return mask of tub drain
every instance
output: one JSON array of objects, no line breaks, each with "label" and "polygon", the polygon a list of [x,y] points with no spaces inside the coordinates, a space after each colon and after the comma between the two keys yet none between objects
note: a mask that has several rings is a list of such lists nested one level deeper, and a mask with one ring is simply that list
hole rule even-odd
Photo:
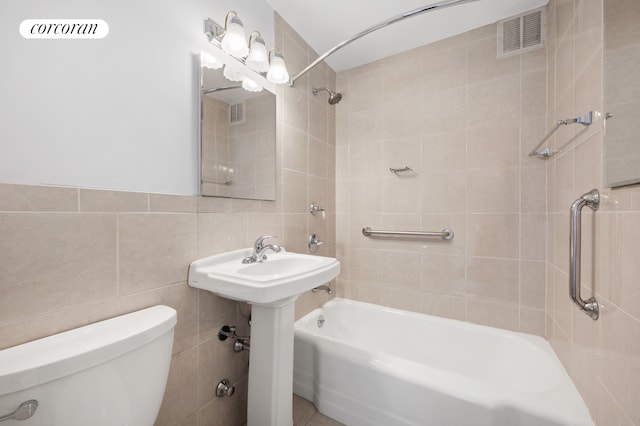
[{"label": "tub drain", "polygon": [[320,315],[317,320],[317,325],[320,329],[324,324],[325,322],[325,318],[321,315]]}]

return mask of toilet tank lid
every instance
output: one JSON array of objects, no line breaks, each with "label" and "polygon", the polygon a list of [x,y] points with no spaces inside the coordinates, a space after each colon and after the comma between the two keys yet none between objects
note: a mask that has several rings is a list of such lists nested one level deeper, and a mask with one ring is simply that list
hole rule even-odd
[{"label": "toilet tank lid", "polygon": [[116,317],[26,343],[0,351],[0,396],[54,380],[108,361],[144,345],[173,330],[178,318],[175,309],[162,305],[158,305],[149,308]]}]

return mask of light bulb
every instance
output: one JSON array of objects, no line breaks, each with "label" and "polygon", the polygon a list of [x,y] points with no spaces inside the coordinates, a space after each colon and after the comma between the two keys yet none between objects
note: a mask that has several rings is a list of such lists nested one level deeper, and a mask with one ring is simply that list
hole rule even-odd
[{"label": "light bulb", "polygon": [[267,71],[269,67],[268,60],[268,55],[265,43],[262,37],[258,35],[258,36],[252,39],[250,44],[251,46],[248,56],[246,59],[246,65],[252,69],[260,73]]},{"label": "light bulb", "polygon": [[243,58],[247,56],[249,50],[242,22],[236,15],[229,20],[225,33],[221,42],[221,46],[226,53],[238,58]]},{"label": "light bulb", "polygon": [[284,84],[289,82],[289,76],[283,56],[278,52],[274,52],[270,59],[270,65],[267,74],[267,79],[272,82],[278,84]]}]

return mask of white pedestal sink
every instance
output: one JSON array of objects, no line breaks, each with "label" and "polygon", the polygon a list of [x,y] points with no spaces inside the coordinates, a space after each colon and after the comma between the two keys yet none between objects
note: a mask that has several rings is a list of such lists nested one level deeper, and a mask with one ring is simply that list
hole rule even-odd
[{"label": "white pedestal sink", "polygon": [[334,279],[340,273],[340,262],[334,258],[293,253],[283,250],[279,253],[268,253],[267,261],[248,264],[243,264],[242,259],[252,254],[252,249],[244,249],[200,259],[190,264],[189,285],[212,292],[226,298],[246,302],[252,304],[252,321],[248,400],[248,426],[292,426],[293,358],[293,333],[295,301],[300,294]]}]

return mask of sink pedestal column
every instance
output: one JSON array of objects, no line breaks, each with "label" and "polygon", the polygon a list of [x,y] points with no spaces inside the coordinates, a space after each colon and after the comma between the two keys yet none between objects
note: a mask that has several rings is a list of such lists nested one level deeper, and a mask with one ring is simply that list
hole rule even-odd
[{"label": "sink pedestal column", "polygon": [[292,426],[293,370],[293,356],[295,305],[297,296],[266,305],[252,304],[251,341],[248,392],[248,417],[247,426]]}]

